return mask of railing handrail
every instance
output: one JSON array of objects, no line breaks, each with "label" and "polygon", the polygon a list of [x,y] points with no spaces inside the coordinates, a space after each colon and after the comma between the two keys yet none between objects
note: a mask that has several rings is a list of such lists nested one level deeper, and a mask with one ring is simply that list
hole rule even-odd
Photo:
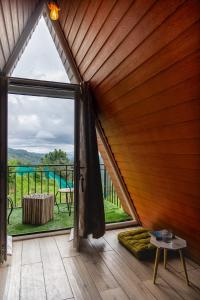
[{"label": "railing handrail", "polygon": [[36,167],[40,166],[38,167],[42,166],[40,167],[45,166],[43,167],[48,166],[65,166],[63,167],[70,166],[75,166],[72,164],[36,164],[28,165],[22,164],[24,165],[20,164],[22,165],[8,165],[8,168],[17,167]]},{"label": "railing handrail", "polygon": [[[64,166],[62,167],[70,166],[74,167],[74,164],[33,164],[29,165],[23,164],[23,165],[21,164],[19,165],[10,165],[6,166],[9,168],[20,167],[40,167],[44,166],[42,167],[49,166]],[[100,166],[106,166],[102,163],[100,163]]]}]

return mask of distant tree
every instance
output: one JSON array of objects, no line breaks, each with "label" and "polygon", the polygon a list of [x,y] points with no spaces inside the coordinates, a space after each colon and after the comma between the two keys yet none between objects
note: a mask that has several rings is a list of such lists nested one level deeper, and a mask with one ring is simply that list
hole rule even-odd
[{"label": "distant tree", "polygon": [[21,165],[21,162],[19,160],[13,159],[8,161],[8,166],[10,166],[11,168],[8,167],[8,178],[9,190],[13,190],[14,189],[15,181],[16,177],[15,179],[16,173],[15,175],[16,170],[15,166],[17,166]]},{"label": "distant tree", "polygon": [[45,155],[41,160],[42,164],[56,164],[65,165],[70,164],[70,161],[68,157],[67,156],[66,152],[65,152],[60,149],[59,150],[55,149],[54,150],[53,152],[48,152],[50,153],[46,154]]},{"label": "distant tree", "polygon": [[8,161],[8,166],[20,166],[22,163],[20,160],[16,159],[12,159]]}]

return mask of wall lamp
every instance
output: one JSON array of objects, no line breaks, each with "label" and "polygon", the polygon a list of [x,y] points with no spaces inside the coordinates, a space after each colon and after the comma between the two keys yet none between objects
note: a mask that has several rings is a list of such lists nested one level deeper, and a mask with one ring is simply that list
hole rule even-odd
[{"label": "wall lamp", "polygon": [[59,16],[60,7],[57,1],[51,0],[52,1],[48,1],[48,7],[50,11],[50,16],[51,20],[56,21],[54,20],[58,20]]}]

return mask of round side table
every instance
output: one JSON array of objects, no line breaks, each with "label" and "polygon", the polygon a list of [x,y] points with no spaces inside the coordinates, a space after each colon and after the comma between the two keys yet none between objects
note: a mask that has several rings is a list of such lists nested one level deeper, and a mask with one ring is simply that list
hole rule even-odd
[{"label": "round side table", "polygon": [[171,242],[166,242],[158,240],[153,236],[151,236],[150,243],[156,246],[157,247],[156,251],[156,255],[154,268],[153,283],[155,284],[157,274],[158,266],[160,255],[160,250],[164,249],[164,266],[166,269],[167,259],[167,254],[168,250],[172,250],[174,251],[178,250],[180,255],[180,257],[183,267],[187,284],[189,285],[189,281],[187,272],[185,260],[182,250],[183,249],[187,247],[187,244],[185,240],[177,236],[170,241]]}]

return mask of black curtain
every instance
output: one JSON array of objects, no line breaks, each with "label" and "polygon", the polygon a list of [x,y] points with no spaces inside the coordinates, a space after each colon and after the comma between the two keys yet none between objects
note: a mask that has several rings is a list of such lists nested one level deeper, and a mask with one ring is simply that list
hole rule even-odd
[{"label": "black curtain", "polygon": [[0,76],[0,263],[2,263],[6,260],[7,256],[7,86],[8,86],[6,77]]},{"label": "black curtain", "polygon": [[104,235],[105,231],[105,223],[104,208],[102,187],[101,180],[101,176],[96,132],[95,125],[95,116],[93,104],[92,94],[88,83],[82,83],[81,89],[82,91],[82,98],[80,102],[79,112],[80,128],[80,141],[79,146],[80,167],[79,190],[79,206],[78,204],[79,218],[78,226],[79,236],[82,237],[87,238],[88,234],[92,234],[94,238],[98,238]]}]

